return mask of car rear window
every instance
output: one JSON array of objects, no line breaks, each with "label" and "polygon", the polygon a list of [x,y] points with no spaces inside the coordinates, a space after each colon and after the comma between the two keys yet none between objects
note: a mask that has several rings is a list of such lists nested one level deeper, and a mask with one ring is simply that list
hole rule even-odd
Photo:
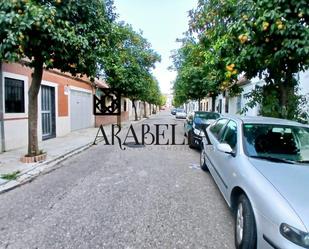
[{"label": "car rear window", "polygon": [[217,119],[221,116],[217,113],[196,113],[195,116],[195,118],[206,119]]}]

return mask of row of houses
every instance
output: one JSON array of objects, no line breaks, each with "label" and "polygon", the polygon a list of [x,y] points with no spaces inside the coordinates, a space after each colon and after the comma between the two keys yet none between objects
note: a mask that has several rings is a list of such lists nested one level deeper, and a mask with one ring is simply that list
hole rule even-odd
[{"label": "row of houses", "polygon": [[[200,110],[205,111],[212,111],[212,107],[215,106],[215,111],[224,114],[238,114],[241,112],[248,102],[248,100],[245,95],[249,93],[257,86],[262,86],[266,83],[264,81],[258,78],[251,79],[253,80],[244,81],[240,83],[240,87],[242,88],[242,92],[239,96],[235,97],[231,97],[225,91],[220,94],[214,99],[209,97],[205,98],[200,101]],[[299,93],[303,95],[309,95],[309,70],[304,72],[300,72],[297,76],[299,83]],[[187,112],[191,112],[199,109],[199,105],[197,101],[190,101],[184,105]],[[259,115],[259,106],[253,108],[249,108],[245,114],[246,115],[251,116],[255,116]],[[309,102],[304,111],[309,111]]]},{"label": "row of houses", "polygon": [[[80,78],[55,70],[44,70],[42,83],[38,98],[38,136],[40,141],[57,137],[63,136],[73,131],[86,128],[97,127],[102,124],[109,124],[117,122],[117,116],[93,116],[93,95],[97,87],[108,87],[103,81],[98,80],[93,84],[86,77]],[[2,114],[0,118],[0,136],[1,142],[0,151],[2,152],[21,147],[26,146],[28,139],[28,91],[31,81],[32,70],[24,65],[17,63],[11,64],[3,63],[0,69],[2,83],[0,87],[0,113]],[[132,107],[132,102],[126,98],[121,98],[121,121],[126,121],[134,118],[134,111]],[[137,109],[138,117],[147,116],[152,113],[154,106],[137,101],[136,105]]]}]

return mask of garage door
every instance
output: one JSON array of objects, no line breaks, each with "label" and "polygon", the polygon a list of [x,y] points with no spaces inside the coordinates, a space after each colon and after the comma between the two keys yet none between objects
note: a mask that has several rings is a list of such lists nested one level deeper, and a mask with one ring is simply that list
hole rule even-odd
[{"label": "garage door", "polygon": [[71,126],[71,130],[76,130],[91,127],[92,125],[92,107],[91,94],[89,93],[79,91],[75,90],[70,90],[70,106]]}]

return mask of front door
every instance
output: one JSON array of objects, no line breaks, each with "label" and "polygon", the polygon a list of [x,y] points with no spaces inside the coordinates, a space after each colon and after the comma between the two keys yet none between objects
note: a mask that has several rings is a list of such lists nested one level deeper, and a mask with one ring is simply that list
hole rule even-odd
[{"label": "front door", "polygon": [[44,86],[42,84],[41,89],[41,106],[42,126],[42,138],[43,140],[55,137],[56,133],[55,118],[55,91],[54,87]]}]

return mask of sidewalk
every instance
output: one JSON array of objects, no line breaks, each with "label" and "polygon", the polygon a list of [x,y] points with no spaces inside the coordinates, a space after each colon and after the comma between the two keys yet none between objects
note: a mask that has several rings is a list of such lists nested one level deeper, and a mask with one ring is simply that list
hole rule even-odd
[{"label": "sidewalk", "polygon": [[[47,160],[43,162],[25,164],[20,162],[20,158],[27,152],[27,147],[25,147],[13,150],[0,154],[0,193],[6,192],[19,186],[31,181],[38,176],[51,171],[59,167],[60,162],[91,147],[98,131],[98,128],[89,128],[71,132],[65,136],[42,141],[39,146],[42,150],[47,152]],[[11,174],[17,171],[19,171],[17,178],[13,180],[6,180],[1,177],[4,174]],[[122,128],[126,128],[131,124],[142,122],[145,118],[138,121],[130,121],[122,123]],[[109,138],[111,133],[110,125],[107,125],[105,131]]]}]

